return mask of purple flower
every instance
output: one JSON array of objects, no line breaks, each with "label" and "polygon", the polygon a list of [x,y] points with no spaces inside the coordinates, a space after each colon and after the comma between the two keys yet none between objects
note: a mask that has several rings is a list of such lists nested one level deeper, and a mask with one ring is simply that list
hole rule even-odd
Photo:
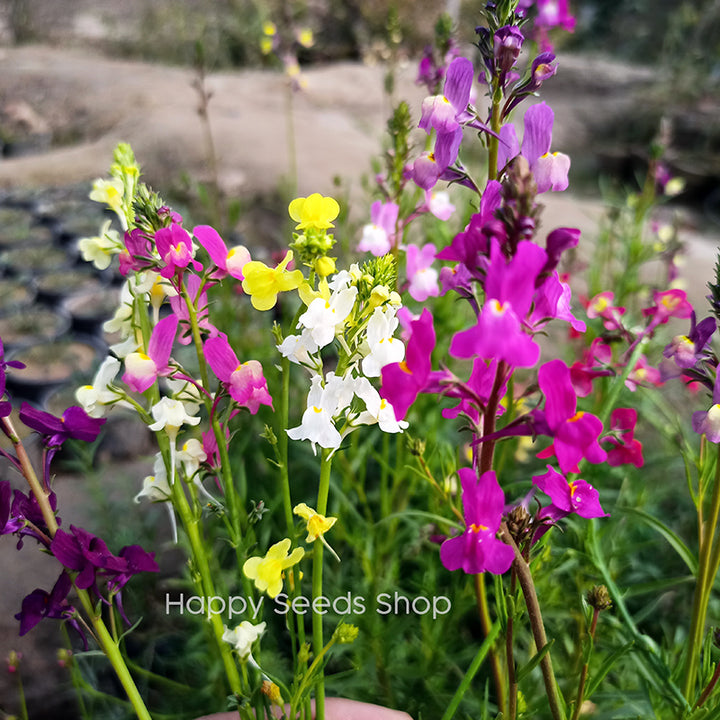
[{"label": "purple flower", "polygon": [[120,272],[123,276],[127,276],[131,271],[139,271],[154,266],[157,261],[153,258],[152,243],[146,232],[138,228],[136,228],[131,231],[125,231],[124,238],[125,250],[120,253],[119,258],[119,266]]},{"label": "purple flower", "polygon": [[693,430],[699,434],[704,434],[711,443],[720,443],[720,372],[718,372],[715,380],[712,398],[712,405],[708,411],[697,411],[693,413],[692,420],[692,424]]},{"label": "purple flower", "polygon": [[467,111],[474,74],[473,66],[470,60],[459,56],[453,60],[447,71],[443,95],[430,96],[423,101],[421,111],[421,119],[418,126],[429,134],[434,128],[439,135],[454,133],[461,128],[461,124],[468,121],[472,117]]},{"label": "purple flower", "polygon": [[399,363],[394,363],[384,366],[381,371],[382,382],[381,395],[392,405],[397,420],[403,419],[409,408],[415,401],[418,394],[424,390],[431,376],[431,354],[435,346],[436,339],[433,322],[433,316],[426,307],[419,318],[410,323],[412,335],[407,343],[405,360]]},{"label": "purple flower", "polygon": [[[50,593],[38,588],[32,592],[23,599],[20,613],[16,614],[15,618],[20,621],[20,636],[24,635],[34,627],[44,618],[48,618],[68,620],[75,612],[74,608],[70,606],[66,599],[70,591],[72,584],[70,577],[64,570],[59,577]],[[77,624],[70,622],[78,629]]]},{"label": "purple flower", "polygon": [[538,193],[566,190],[568,183],[568,174],[570,166],[570,157],[561,153],[550,153],[554,115],[552,109],[544,102],[527,108],[524,118],[524,133],[522,147],[520,148],[513,124],[506,124],[501,129],[498,156],[498,167],[503,167],[512,159],[519,154],[527,159],[537,185]]},{"label": "purple flower", "polygon": [[584,480],[580,479],[568,482],[564,476],[558,472],[551,466],[547,464],[547,472],[543,475],[532,477],[533,484],[552,499],[552,506],[561,513],[545,512],[555,519],[560,516],[575,513],[584,518],[602,517],[606,515],[599,502],[599,496],[597,490]]},{"label": "purple flower", "polygon": [[396,243],[396,236],[399,207],[396,203],[388,201],[384,203],[378,200],[371,205],[371,222],[363,227],[362,238],[357,249],[362,252],[369,252],[378,257],[388,253]]},{"label": "purple flower", "polygon": [[[17,546],[19,550],[23,544],[23,537],[29,536],[44,544],[48,543],[49,532],[41,509],[33,493],[25,494],[16,488],[13,492],[13,498],[8,518],[3,529],[0,534],[17,534],[19,540]],[[50,492],[48,496],[50,507],[54,513],[57,509],[57,497],[55,492]],[[61,523],[61,519],[56,517],[57,524]]]},{"label": "purple flower", "polygon": [[58,448],[68,439],[77,439],[87,442],[91,442],[95,440],[106,421],[104,418],[91,418],[80,406],[72,406],[66,410],[60,418],[46,412],[34,408],[27,403],[23,403],[19,414],[20,420],[28,427],[45,436],[45,445],[49,448]]},{"label": "purple flower", "polygon": [[688,335],[677,335],[665,348],[663,352],[664,357],[668,359],[672,358],[678,367],[684,369],[693,368],[697,364],[716,329],[716,320],[709,316],[696,325],[696,316],[694,310],[691,314],[691,327]]},{"label": "purple flower", "polygon": [[10,512],[12,491],[10,482],[6,480],[2,480],[0,483],[0,534],[4,534],[10,518]]},{"label": "purple flower", "polygon": [[438,271],[432,267],[436,254],[436,247],[431,243],[427,243],[421,248],[413,244],[408,245],[406,251],[406,269],[409,283],[408,292],[413,299],[423,303],[429,296],[439,296],[438,277]]},{"label": "purple flower", "polygon": [[524,37],[519,27],[513,25],[510,25],[499,28],[493,35],[493,43],[495,71],[499,72],[501,88],[505,86],[506,78],[513,68],[521,50],[524,41]]},{"label": "purple flower", "polygon": [[577,410],[576,397],[571,381],[569,369],[562,360],[556,359],[541,366],[538,372],[538,383],[545,397],[545,408],[541,417],[546,423],[553,441],[550,447],[538,454],[538,458],[545,458],[555,454],[561,469],[564,473],[578,472],[578,462],[584,458],[592,463],[604,462],[608,457],[599,444],[597,439],[602,431],[602,422],[595,415]]},{"label": "purple flower", "polygon": [[[0,339],[0,399],[5,395],[6,389],[6,369],[9,367],[20,369],[25,367],[24,363],[17,361],[5,361],[4,356],[4,348],[1,337]],[[11,413],[12,409],[11,403],[8,401],[0,401],[0,417],[6,417]]]},{"label": "purple flower", "polygon": [[[462,412],[475,422],[479,424],[480,412],[484,410],[486,404],[490,397],[497,373],[497,362],[493,359],[489,364],[481,358],[476,358],[473,363],[473,368],[467,383],[446,383],[444,387],[440,389],[446,398],[460,398],[459,404],[452,408],[444,408],[441,415],[448,419],[455,418]],[[506,379],[505,384],[498,390],[501,396],[505,395]],[[498,414],[504,413],[504,408],[498,407]]]},{"label": "purple flower", "polygon": [[252,414],[257,414],[260,405],[267,405],[272,407],[272,399],[268,391],[261,364],[255,360],[239,363],[237,356],[230,346],[227,338],[223,333],[208,339],[204,346],[204,352],[208,362],[214,373],[224,384],[232,398],[241,405],[247,407]]},{"label": "purple flower", "polygon": [[438,134],[433,152],[422,153],[413,163],[410,175],[413,181],[421,188],[426,191],[431,190],[457,158],[463,135],[462,128],[458,127],[454,132]]},{"label": "purple flower", "polygon": [[514,553],[511,547],[495,537],[501,524],[504,505],[504,494],[497,481],[494,471],[488,471],[478,479],[472,469],[462,467],[459,471],[462,489],[462,499],[466,529],[462,535],[447,540],[441,545],[440,556],[443,564],[449,571],[460,569],[469,574],[475,574],[487,571],[496,574],[502,574],[509,569],[514,559]]}]

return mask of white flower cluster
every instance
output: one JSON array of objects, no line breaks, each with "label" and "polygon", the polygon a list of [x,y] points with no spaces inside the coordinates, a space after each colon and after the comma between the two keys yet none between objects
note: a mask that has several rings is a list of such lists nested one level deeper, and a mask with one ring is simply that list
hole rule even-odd
[{"label": "white flower cluster", "polygon": [[[368,301],[359,301],[357,283],[362,273],[356,264],[350,270],[337,273],[329,283],[321,281],[319,292],[305,294],[307,309],[299,318],[297,329],[301,330],[300,334],[287,336],[278,347],[280,353],[294,363],[304,366],[311,373],[311,386],[300,425],[287,431],[291,439],[311,441],[314,452],[316,444],[325,449],[337,450],[346,435],[360,425],[378,424],[383,432],[398,433],[408,426],[404,421],[397,421],[391,404],[382,398],[367,378],[380,378],[382,367],[404,360],[405,348],[401,340],[393,336],[398,324],[396,313],[400,306],[400,296],[384,287],[374,288]],[[334,342],[339,344],[340,358],[336,370],[325,372],[320,350]]]}]

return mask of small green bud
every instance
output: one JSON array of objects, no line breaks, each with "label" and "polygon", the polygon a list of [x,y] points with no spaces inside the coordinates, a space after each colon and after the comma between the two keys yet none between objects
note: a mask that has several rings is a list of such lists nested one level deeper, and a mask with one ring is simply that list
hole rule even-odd
[{"label": "small green bud", "polygon": [[355,641],[359,633],[359,629],[357,626],[345,623],[341,623],[336,629],[333,635],[333,639],[340,644],[349,644]]},{"label": "small green bud", "polygon": [[426,449],[426,445],[425,441],[420,439],[411,437],[408,434],[407,439],[407,444],[409,452],[413,455],[421,458],[424,454]]},{"label": "small green bud", "polygon": [[298,661],[301,667],[307,664],[311,653],[310,649],[310,645],[308,643],[304,643],[300,648],[298,654]]}]

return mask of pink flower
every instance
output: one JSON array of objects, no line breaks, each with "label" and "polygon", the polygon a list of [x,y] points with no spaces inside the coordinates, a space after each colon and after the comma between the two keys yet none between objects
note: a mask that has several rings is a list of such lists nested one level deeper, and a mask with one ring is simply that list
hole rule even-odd
[{"label": "pink flower", "polygon": [[561,513],[553,512],[551,508],[546,509],[546,513],[555,519],[561,515],[566,515],[574,512],[580,516],[586,518],[602,517],[606,515],[599,502],[599,496],[597,490],[584,480],[580,479],[568,483],[565,477],[548,464],[545,475],[533,476],[533,484],[552,499],[552,508],[557,509]]},{"label": "pink flower", "polygon": [[632,408],[617,408],[611,413],[610,422],[612,434],[603,438],[602,442],[610,443],[613,447],[608,452],[608,465],[617,466],[624,464],[632,464],[639,468],[643,466],[642,443],[633,437],[637,419],[637,411]]},{"label": "pink flower", "polygon": [[182,271],[191,264],[196,271],[202,270],[202,265],[193,259],[194,253],[191,237],[183,228],[176,224],[172,224],[169,228],[162,228],[156,231],[155,240],[157,251],[165,265],[160,271],[161,276],[168,279],[174,277],[178,271]]},{"label": "pink flower", "polygon": [[228,250],[227,246],[215,229],[209,226],[196,226],[192,232],[202,247],[206,250],[218,269],[214,276],[220,279],[227,274],[239,280],[243,280],[242,267],[251,260],[249,251],[242,245],[234,246]]},{"label": "pink flower", "polygon": [[408,245],[406,253],[406,269],[409,282],[408,292],[412,298],[423,303],[430,296],[435,297],[439,295],[438,278],[438,271],[431,267],[436,255],[436,248],[431,242],[421,248],[412,244]]},{"label": "pink flower", "polygon": [[364,226],[362,238],[357,249],[362,252],[371,252],[376,258],[390,252],[395,243],[399,208],[395,202],[387,202],[375,201],[371,207],[371,223]]},{"label": "pink flower", "polygon": [[178,325],[178,317],[173,314],[158,322],[153,331],[148,346],[148,353],[134,352],[126,356],[125,361],[126,370],[122,379],[133,391],[143,392],[152,386],[158,376],[167,376],[172,371],[168,364]]},{"label": "pink flower", "polygon": [[240,364],[224,333],[210,338],[205,342],[204,351],[208,363],[215,374],[224,384],[230,395],[237,403],[248,408],[251,414],[257,414],[260,405],[267,405],[272,407],[272,399],[268,391],[261,364],[253,359]]}]

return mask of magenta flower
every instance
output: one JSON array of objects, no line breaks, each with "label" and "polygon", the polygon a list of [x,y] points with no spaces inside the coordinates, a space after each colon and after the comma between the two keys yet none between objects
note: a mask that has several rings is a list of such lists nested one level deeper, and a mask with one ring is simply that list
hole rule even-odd
[{"label": "magenta flower", "polygon": [[626,311],[626,307],[616,306],[613,305],[614,299],[614,293],[611,291],[605,291],[598,294],[590,300],[586,309],[588,318],[593,319],[600,317],[604,320],[603,325],[608,330],[623,330],[621,318]]},{"label": "magenta flower", "polygon": [[267,405],[272,407],[272,399],[268,391],[261,364],[254,359],[240,364],[224,333],[210,338],[205,342],[204,351],[208,363],[215,374],[224,385],[233,399],[242,406],[247,407],[251,414],[257,414],[260,405]]},{"label": "magenta flower", "polygon": [[472,117],[467,111],[474,75],[473,65],[470,60],[463,57],[456,57],[447,69],[443,95],[430,96],[423,101],[421,111],[421,117],[418,127],[425,130],[429,135],[433,128],[439,135],[455,133],[463,123],[469,121]]},{"label": "magenta flower", "polygon": [[513,367],[531,367],[538,361],[540,348],[522,328],[522,322],[530,308],[535,290],[535,280],[547,259],[545,250],[528,241],[521,241],[513,258],[507,263],[497,240],[491,239],[490,262],[485,283],[486,300],[475,326],[455,334],[452,340],[449,352],[453,357],[468,358],[477,356],[487,359],[503,360]]},{"label": "magenta flower", "polygon": [[462,535],[446,540],[440,548],[440,555],[443,565],[450,571],[461,569],[468,574],[476,574],[487,571],[496,574],[502,574],[509,569],[514,559],[514,553],[511,547],[500,540],[496,536],[501,524],[504,505],[504,494],[497,481],[494,471],[488,471],[478,479],[474,471],[468,468],[461,468],[459,473],[462,489],[462,499],[466,529]]},{"label": "magenta flower", "polygon": [[123,382],[133,391],[142,393],[153,385],[159,376],[168,376],[172,370],[168,364],[178,326],[178,317],[172,314],[157,323],[152,332],[148,345],[148,353],[134,352],[127,355],[125,359],[125,366],[126,370],[122,377]]},{"label": "magenta flower", "polygon": [[692,420],[692,426],[694,431],[699,434],[705,435],[710,442],[715,443],[720,443],[720,373],[717,373],[714,385],[712,400],[712,405],[708,411],[697,411],[693,413]]},{"label": "magenta flower", "polygon": [[9,481],[5,480],[0,480],[0,534],[4,534],[10,518],[10,513],[12,489]]},{"label": "magenta flower", "polygon": [[538,454],[539,459],[556,454],[562,473],[578,472],[578,462],[584,458],[592,463],[604,462],[608,457],[597,441],[603,429],[600,419],[589,413],[577,410],[576,397],[570,378],[570,371],[563,361],[556,359],[541,366],[538,372],[538,383],[545,397],[545,405],[543,417],[554,440],[550,447]]},{"label": "magenta flower", "polygon": [[532,477],[533,484],[552,499],[552,507],[560,512],[553,512],[551,508],[546,508],[546,513],[555,519],[560,516],[575,513],[584,518],[591,518],[607,516],[600,505],[598,491],[584,480],[580,479],[568,482],[564,476],[558,472],[551,466],[547,464],[547,472],[543,475]]},{"label": "magenta flower", "polygon": [[584,351],[582,360],[574,363],[570,369],[570,376],[574,391],[578,397],[585,397],[592,392],[592,381],[598,377],[613,375],[613,371],[609,366],[612,359],[612,349],[600,338],[595,338],[592,342],[590,348]]},{"label": "magenta flower", "polygon": [[409,283],[408,292],[415,301],[424,302],[429,297],[435,297],[439,295],[438,278],[438,271],[431,267],[436,255],[435,245],[428,243],[421,248],[413,244],[408,244],[406,252],[406,270]]},{"label": "magenta flower", "polygon": [[170,227],[157,230],[155,234],[156,249],[164,265],[160,271],[160,275],[164,278],[169,279],[174,277],[179,272],[191,265],[196,272],[202,270],[202,265],[193,259],[194,253],[191,237],[183,228],[173,223]]},{"label": "magenta flower", "polygon": [[136,228],[131,231],[126,231],[124,235],[125,250],[122,251],[119,256],[119,268],[120,272],[123,276],[127,276],[131,271],[140,271],[154,266],[157,263],[153,256],[152,243],[147,234],[139,228]]},{"label": "magenta flower", "polygon": [[202,247],[207,251],[211,259],[215,263],[217,270],[214,274],[215,278],[222,279],[226,274],[242,281],[244,277],[242,271],[244,265],[251,260],[249,251],[242,245],[234,246],[228,250],[227,246],[215,229],[205,224],[194,228],[193,233]]},{"label": "magenta flower", "polygon": [[576,20],[569,11],[569,7],[568,0],[536,0],[538,12],[535,22],[537,26],[542,26],[546,28],[560,27],[568,32],[573,32],[576,24]]},{"label": "magenta flower", "polygon": [[660,369],[650,366],[645,355],[641,355],[637,363],[626,379],[625,384],[628,389],[634,392],[639,385],[648,385],[659,386],[663,384],[663,380]]},{"label": "magenta flower", "polygon": [[560,280],[558,273],[555,269],[544,281],[537,290],[534,300],[532,312],[528,320],[534,332],[541,330],[549,320],[554,319],[564,320],[570,324],[574,331],[582,333],[586,330],[585,322],[575,317],[572,312],[571,305],[572,290],[568,284]]},{"label": "magenta flower", "polygon": [[[480,414],[485,408],[486,404],[490,397],[496,376],[497,368],[497,360],[492,360],[489,364],[481,358],[476,358],[473,363],[472,371],[467,382],[444,383],[438,388],[438,392],[449,398],[459,398],[460,402],[454,408],[446,408],[442,410],[442,415],[447,419],[455,418],[462,413],[471,418],[474,423],[479,423]],[[505,382],[499,390],[499,395],[504,396],[507,380],[506,376]],[[504,408],[498,407],[498,415],[504,412]]]},{"label": "magenta flower", "polygon": [[612,466],[618,466],[624,464],[632,464],[639,468],[643,466],[644,462],[641,442],[633,437],[637,419],[637,411],[632,408],[617,408],[611,413],[610,422],[611,433],[603,438],[601,442],[610,443],[613,447],[608,452],[607,463]]},{"label": "magenta flower", "polygon": [[12,404],[8,401],[2,401],[1,398],[6,394],[6,371],[8,367],[12,368],[21,369],[25,367],[24,363],[17,361],[5,361],[4,356],[4,348],[1,337],[0,340],[0,417],[6,417],[12,412]]},{"label": "magenta flower", "polygon": [[509,161],[519,154],[526,158],[536,181],[538,193],[565,190],[568,186],[568,174],[570,166],[570,157],[561,153],[550,153],[554,115],[552,109],[544,102],[527,108],[524,118],[524,133],[522,147],[520,149],[513,124],[508,123],[501,128],[497,167],[502,168]]},{"label": "magenta flower", "polygon": [[426,307],[419,318],[410,323],[412,335],[407,343],[405,360],[399,363],[394,363],[384,366],[381,371],[382,385],[380,394],[392,405],[397,420],[402,420],[420,392],[425,388],[431,375],[431,354],[435,346],[436,339],[433,322],[433,316]]},{"label": "magenta flower", "polygon": [[[17,548],[21,549],[23,545],[25,536],[32,537],[42,544],[47,546],[49,533],[43,514],[35,495],[30,492],[27,495],[15,488],[9,514],[4,527],[0,534],[16,534],[18,538]],[[50,491],[48,498],[51,510],[55,513],[57,509],[57,497],[54,491]],[[56,516],[57,523],[61,525],[61,519]],[[52,451],[47,454],[52,456]]]},{"label": "magenta flower", "polygon": [[684,291],[677,289],[672,289],[665,291],[654,291],[653,296],[654,306],[643,310],[643,315],[652,318],[649,329],[665,323],[672,317],[681,318],[687,318],[691,317],[693,310],[691,303],[687,299],[687,295]]}]

